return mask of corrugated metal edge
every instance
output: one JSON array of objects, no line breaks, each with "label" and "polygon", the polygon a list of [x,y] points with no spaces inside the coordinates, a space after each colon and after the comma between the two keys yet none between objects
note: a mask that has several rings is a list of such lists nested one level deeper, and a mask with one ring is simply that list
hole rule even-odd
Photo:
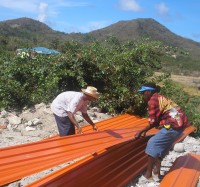
[{"label": "corrugated metal edge", "polygon": [[[96,151],[101,150],[105,148],[128,140],[134,138],[134,132],[144,127],[148,120],[144,119],[137,119],[135,122],[136,117],[129,115],[120,116],[122,121],[114,119],[117,126],[121,125],[127,127],[127,128],[123,129],[104,130],[104,131],[88,133],[80,135],[71,136],[65,137],[51,138],[47,140],[15,146],[0,149],[0,185],[6,184],[24,177],[35,173],[55,166]],[[111,119],[109,123],[101,122],[105,124],[104,128],[108,124],[110,128],[110,122],[112,123]],[[157,130],[151,131],[154,135],[157,131]],[[135,127],[133,128],[128,128],[129,126]]]},{"label": "corrugated metal edge", "polygon": [[159,186],[160,187],[196,187],[197,184],[199,179],[200,173],[200,155],[189,153],[189,154],[182,156],[176,159],[169,171],[165,176],[161,182]]},{"label": "corrugated metal edge", "polygon": [[42,187],[59,186],[65,186],[72,187],[81,186],[94,187],[99,186],[97,187],[117,186],[121,186],[127,182],[133,177],[137,175],[145,169],[146,165],[147,157],[145,153],[144,154],[144,149],[149,138],[148,137],[130,141],[118,145],[108,149],[101,152],[102,153],[98,152],[96,156],[90,156],[83,160],[81,160],[76,163],[66,167],[43,178],[27,186],[28,187],[34,187],[38,186]]},{"label": "corrugated metal edge", "polygon": [[[86,159],[71,165],[70,167],[66,167],[62,169],[31,184],[27,187],[46,186],[50,187],[53,186],[63,186],[67,185],[69,187],[75,187],[80,185],[83,186],[83,184],[89,187],[102,186],[102,187],[111,186],[120,187],[128,183],[133,177],[137,177],[146,167],[146,161],[138,167],[130,163],[138,163],[134,160],[129,161],[129,165],[123,168],[123,162],[119,162],[117,167],[121,170],[117,170],[111,167],[107,172],[101,173],[97,176],[90,174],[91,168],[88,166],[94,164],[94,162],[98,163],[102,170],[108,166],[104,166],[104,161],[101,162],[97,159],[100,159],[102,155],[98,155],[96,158],[90,157],[86,158]],[[184,130],[184,131],[180,137],[178,138],[176,142],[183,140],[186,136],[195,130],[195,127],[191,126]],[[129,147],[125,150],[123,150],[124,145],[118,147],[119,154],[122,150],[125,156],[126,154],[127,156],[126,160],[130,160],[133,156],[128,158],[128,154],[135,148],[133,146]],[[109,165],[116,161],[116,159],[120,160],[122,155],[115,153],[117,157],[108,157],[110,156],[108,152],[103,152],[104,156],[109,159]],[[138,144],[136,147],[140,145],[139,139],[134,142]],[[72,176],[76,176],[76,180],[70,177]],[[81,171],[81,170],[81,168],[85,167],[85,170]],[[92,169],[92,173],[96,171]],[[83,181],[86,177],[87,181]],[[115,150],[109,150],[111,151],[115,152]],[[141,154],[139,151],[137,154]],[[107,179],[106,176],[110,176]],[[99,181],[95,181],[96,178]],[[143,156],[146,157],[145,153]],[[132,142],[127,142],[130,144]],[[141,151],[144,153],[144,150]],[[95,169],[99,168],[94,167]]]}]

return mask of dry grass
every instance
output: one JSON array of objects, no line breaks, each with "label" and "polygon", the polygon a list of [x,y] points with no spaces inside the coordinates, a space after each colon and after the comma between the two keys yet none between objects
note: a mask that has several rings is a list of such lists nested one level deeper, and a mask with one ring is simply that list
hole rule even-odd
[{"label": "dry grass", "polygon": [[[200,90],[198,88],[200,85],[200,77],[185,76],[179,75],[171,75],[171,79],[182,87],[184,91],[191,95],[195,95],[200,96]],[[160,75],[161,73],[156,72],[156,75]]]}]

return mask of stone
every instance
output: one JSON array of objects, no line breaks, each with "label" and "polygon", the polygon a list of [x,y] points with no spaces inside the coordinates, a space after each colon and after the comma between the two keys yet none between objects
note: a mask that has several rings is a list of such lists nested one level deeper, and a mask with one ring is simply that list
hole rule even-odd
[{"label": "stone", "polygon": [[35,131],[36,129],[36,128],[28,126],[24,129],[27,131]]},{"label": "stone", "polygon": [[14,115],[12,115],[8,116],[7,120],[8,119],[10,124],[14,125],[18,125],[21,124],[22,118],[19,117]]},{"label": "stone", "polygon": [[174,151],[179,153],[183,153],[185,151],[184,147],[184,143],[178,143],[174,145]]}]

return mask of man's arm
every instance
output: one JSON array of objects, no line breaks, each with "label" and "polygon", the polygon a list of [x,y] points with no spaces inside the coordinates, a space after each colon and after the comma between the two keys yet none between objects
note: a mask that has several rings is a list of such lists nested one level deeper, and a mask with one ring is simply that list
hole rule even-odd
[{"label": "man's arm", "polygon": [[149,125],[144,128],[136,133],[135,136],[135,138],[140,138],[141,135],[145,136],[147,131],[155,127],[153,126],[149,124]]},{"label": "man's arm", "polygon": [[77,127],[78,131],[78,134],[82,134],[82,129],[77,122],[74,116],[71,112],[67,111],[67,114],[69,119],[74,126]]},{"label": "man's arm", "polygon": [[90,118],[87,113],[82,113],[83,118],[91,125],[92,125],[94,131],[98,131],[98,128],[93,122]]},{"label": "man's arm", "polygon": [[135,138],[139,138],[141,135],[146,136],[146,132],[153,128],[159,124],[157,114],[158,116],[157,112],[160,111],[159,108],[159,104],[158,97],[153,95],[148,103],[148,110],[149,120],[148,118],[149,123],[148,126],[147,126],[140,131],[139,131],[135,134]]}]

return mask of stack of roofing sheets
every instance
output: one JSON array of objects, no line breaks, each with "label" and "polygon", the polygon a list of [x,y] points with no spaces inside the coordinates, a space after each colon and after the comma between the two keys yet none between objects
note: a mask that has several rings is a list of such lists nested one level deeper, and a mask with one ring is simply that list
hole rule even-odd
[{"label": "stack of roofing sheets", "polygon": [[[24,177],[58,165],[88,154],[91,154],[84,159],[51,175],[50,178],[44,178],[40,180],[40,185],[36,184],[36,186],[66,186],[77,186],[77,184],[71,182],[73,181],[77,181],[78,183],[87,184],[86,186],[119,186],[116,184],[124,184],[134,176],[135,176],[145,168],[146,156],[144,150],[148,137],[137,140],[134,140],[135,133],[140,129],[147,125],[147,119],[125,114],[120,116],[114,117],[97,123],[100,132],[91,132],[91,126],[85,126],[83,129],[84,134],[64,137],[60,137],[58,136],[41,141],[32,143],[9,147],[0,149],[0,186],[14,181]],[[152,129],[146,134],[150,136],[159,131],[156,129]],[[70,178],[76,174],[76,180],[74,180]],[[85,176],[85,181],[81,180],[83,173]],[[187,133],[194,131],[192,127]]]}]

